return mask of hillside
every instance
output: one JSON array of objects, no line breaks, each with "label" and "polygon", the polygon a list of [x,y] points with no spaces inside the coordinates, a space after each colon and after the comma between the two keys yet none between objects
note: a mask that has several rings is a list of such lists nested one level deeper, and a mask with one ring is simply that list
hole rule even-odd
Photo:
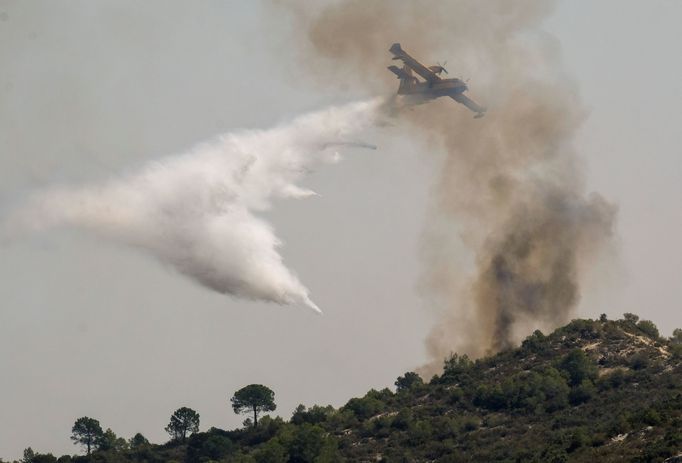
[{"label": "hillside", "polygon": [[[364,397],[351,399],[342,408],[300,406],[289,421],[264,416],[258,426],[230,431],[215,429],[193,434],[183,442],[173,441],[160,446],[147,443],[140,437],[127,442],[116,438],[104,449],[87,456],[58,458],[59,462],[269,462],[461,462],[503,461],[508,462],[619,462],[624,461],[643,462],[682,461],[682,331],[676,330],[672,339],[661,339],[654,324],[627,313],[623,320],[576,320],[546,336],[536,330],[520,347],[475,361],[455,355],[445,361],[443,372],[424,383],[415,373],[407,373],[396,380],[396,390],[369,391]],[[32,462],[54,462],[52,455],[35,455]]]}]

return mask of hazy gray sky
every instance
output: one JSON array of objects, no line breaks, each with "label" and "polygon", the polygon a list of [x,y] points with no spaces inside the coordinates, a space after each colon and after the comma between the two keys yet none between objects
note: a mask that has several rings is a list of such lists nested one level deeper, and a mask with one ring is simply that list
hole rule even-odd
[{"label": "hazy gray sky", "polygon": [[[62,454],[77,451],[68,438],[74,419],[87,414],[126,438],[140,431],[156,443],[167,439],[163,430],[173,410],[184,405],[199,410],[203,428],[236,426],[242,421],[229,408],[229,395],[244,384],[261,382],[275,389],[279,413],[286,418],[299,402],[341,405],[348,397],[393,384],[395,377],[425,361],[423,341],[435,317],[418,297],[419,242],[438,156],[427,158],[411,141],[386,128],[365,135],[381,148],[375,152],[347,151],[345,162],[318,170],[304,182],[322,196],[278,203],[268,214],[285,243],[282,253],[326,313],[321,318],[304,309],[245,302],[213,294],[139,253],[78,231],[62,231],[29,237],[0,249],[0,457],[17,458],[25,447]],[[0,212],[32,189],[57,183],[76,183],[106,178],[134,169],[146,160],[183,151],[210,136],[235,128],[265,128],[304,111],[368,96],[350,89],[325,88],[307,81],[289,39],[289,25],[266,16],[259,2],[0,1]],[[561,2],[545,29],[560,40],[566,69],[574,76],[590,112],[576,142],[587,166],[589,187],[619,205],[616,263],[594,269],[599,284],[586,284],[580,308],[581,316],[635,312],[656,322],[666,336],[681,324],[682,218],[678,202],[682,194],[681,132],[682,70],[678,57],[682,3],[673,1]],[[447,60],[456,64],[456,49]]]}]

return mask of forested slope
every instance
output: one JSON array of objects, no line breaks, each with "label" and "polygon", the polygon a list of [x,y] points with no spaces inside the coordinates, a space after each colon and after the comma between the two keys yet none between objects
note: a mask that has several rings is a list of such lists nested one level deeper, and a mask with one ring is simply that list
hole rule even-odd
[{"label": "forested slope", "polygon": [[[425,382],[414,373],[407,373],[396,380],[396,390],[369,391],[364,397],[350,399],[342,408],[300,406],[290,419],[263,417],[256,427],[247,424],[243,429],[227,431],[214,428],[160,445],[149,444],[141,435],[129,441],[112,437],[89,456],[61,457],[59,462],[307,462],[374,461],[397,462],[489,462],[564,462],[677,461],[682,451],[682,331],[676,330],[672,338],[661,339],[654,324],[627,313],[623,320],[576,320],[548,335],[536,331],[517,348],[474,361],[456,354],[445,360],[443,372]],[[51,455],[28,455],[33,462],[56,462]]]}]

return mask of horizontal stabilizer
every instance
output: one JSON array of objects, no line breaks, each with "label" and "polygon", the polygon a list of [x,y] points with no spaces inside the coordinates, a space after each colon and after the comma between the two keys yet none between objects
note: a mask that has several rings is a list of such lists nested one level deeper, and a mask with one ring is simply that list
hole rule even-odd
[{"label": "horizontal stabilizer", "polygon": [[387,68],[392,72],[397,75],[398,78],[402,79],[411,80],[412,76],[407,72],[403,69],[399,68],[396,66],[392,65]]}]

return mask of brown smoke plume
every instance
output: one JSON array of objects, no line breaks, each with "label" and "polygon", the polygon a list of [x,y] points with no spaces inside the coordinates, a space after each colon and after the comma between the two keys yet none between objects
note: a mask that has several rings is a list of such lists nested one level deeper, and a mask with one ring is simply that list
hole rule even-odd
[{"label": "brown smoke plume", "polygon": [[[303,58],[322,77],[352,84],[368,83],[372,92],[398,86],[385,67],[391,61],[386,49],[394,42],[402,42],[403,48],[428,65],[447,57],[450,71],[472,77],[470,96],[490,109],[484,119],[474,120],[466,109],[449,100],[433,102],[400,115],[435,150],[444,149],[447,154],[434,195],[433,215],[425,229],[424,254],[426,265],[422,285],[431,302],[443,308],[443,318],[428,337],[427,346],[436,366],[452,351],[478,356],[510,347],[534,328],[549,329],[569,320],[579,299],[580,275],[611,234],[616,209],[597,194],[586,195],[580,161],[573,150],[572,140],[585,114],[575,89],[560,66],[557,42],[539,28],[543,19],[552,11],[552,2],[536,0],[452,0],[399,1],[385,0],[342,0],[329,3],[325,8],[306,8],[306,4],[286,2],[301,31]],[[460,242],[473,252],[475,275],[463,277],[464,261],[455,251]]]}]

